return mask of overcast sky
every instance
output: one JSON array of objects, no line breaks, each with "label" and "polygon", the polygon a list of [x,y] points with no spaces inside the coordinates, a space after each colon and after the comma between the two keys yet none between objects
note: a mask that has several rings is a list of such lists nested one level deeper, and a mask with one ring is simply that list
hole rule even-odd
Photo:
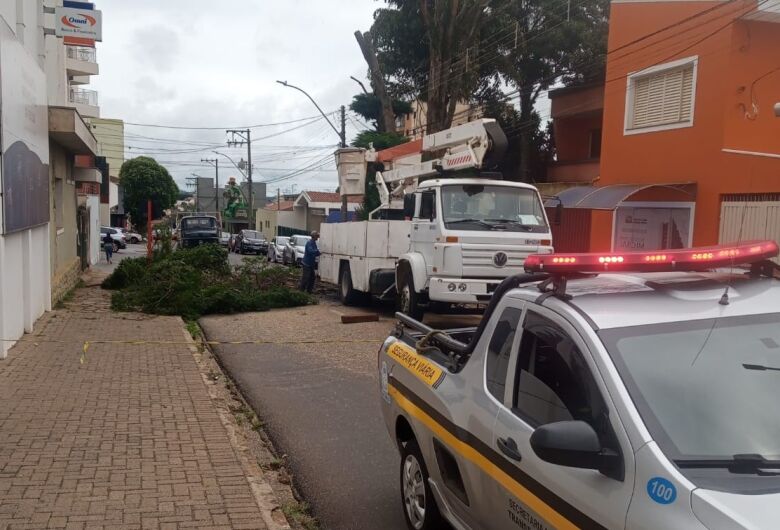
[{"label": "overcast sky", "polygon": [[[214,158],[215,147],[237,160],[246,156],[246,150],[224,148],[226,137],[223,128],[283,122],[317,115],[317,111],[301,93],[275,83],[279,78],[306,89],[327,113],[336,110],[361,89],[349,77],[353,75],[365,81],[366,67],[352,32],[370,28],[374,10],[384,5],[376,0],[284,0],[279,2],[268,0],[97,0],[96,8],[102,10],[104,23],[103,42],[97,45],[100,73],[88,88],[99,90],[101,116],[136,123],[219,128],[211,131],[155,128],[126,125],[127,156],[152,155],[167,167],[182,188],[192,172],[211,177],[214,170],[200,164],[200,158]],[[337,179],[331,153],[339,138],[324,120],[252,129],[255,138],[277,135],[252,143],[256,180],[279,178],[296,169],[328,162],[327,168],[268,185],[270,193],[296,185],[298,189],[336,189]],[[223,157],[220,180],[239,175]],[[348,119],[348,141],[355,136],[359,123]]]}]

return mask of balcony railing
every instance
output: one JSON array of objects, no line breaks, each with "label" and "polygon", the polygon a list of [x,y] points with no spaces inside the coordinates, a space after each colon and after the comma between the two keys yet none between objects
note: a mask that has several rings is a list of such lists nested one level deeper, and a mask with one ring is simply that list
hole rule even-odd
[{"label": "balcony railing", "polygon": [[93,63],[97,63],[96,51],[94,48],[74,46],[66,46],[67,58],[75,60],[88,62]]},{"label": "balcony railing", "polygon": [[69,101],[74,104],[87,105],[97,107],[98,105],[98,92],[93,90],[77,88],[69,88]]}]

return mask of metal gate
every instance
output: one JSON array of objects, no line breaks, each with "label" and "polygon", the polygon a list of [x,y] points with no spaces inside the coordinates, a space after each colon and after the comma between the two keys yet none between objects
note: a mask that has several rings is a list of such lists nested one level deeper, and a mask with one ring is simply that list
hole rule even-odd
[{"label": "metal gate", "polygon": [[[724,196],[721,208],[719,242],[726,243],[756,239],[768,239],[780,242],[780,194],[742,194]],[[780,264],[780,259],[776,258],[775,262]]]},{"label": "metal gate", "polygon": [[89,233],[90,229],[89,224],[89,213],[86,207],[80,205],[77,210],[77,250],[80,260],[80,266],[82,271],[87,269],[89,266]]}]

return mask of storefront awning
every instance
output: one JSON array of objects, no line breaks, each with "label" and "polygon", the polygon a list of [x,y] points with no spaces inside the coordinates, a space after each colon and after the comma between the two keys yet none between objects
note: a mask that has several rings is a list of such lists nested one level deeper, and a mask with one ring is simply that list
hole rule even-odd
[{"label": "storefront awning", "polygon": [[622,203],[638,192],[651,189],[668,190],[677,196],[681,194],[689,196],[692,201],[696,196],[696,183],[687,182],[685,183],[659,184],[619,184],[599,187],[587,186],[581,186],[570,188],[547,200],[545,206],[554,207],[560,204],[565,208],[573,208],[603,210],[614,210]]}]

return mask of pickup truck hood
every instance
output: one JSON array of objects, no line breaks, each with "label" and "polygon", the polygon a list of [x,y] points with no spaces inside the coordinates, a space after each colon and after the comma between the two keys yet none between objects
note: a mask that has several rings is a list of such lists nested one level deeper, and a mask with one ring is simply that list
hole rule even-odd
[{"label": "pickup truck hood", "polygon": [[699,521],[710,530],[722,530],[738,528],[753,529],[770,529],[777,528],[780,517],[780,493],[762,494],[739,494],[702,489],[698,489],[693,492],[691,502],[693,512]]}]

